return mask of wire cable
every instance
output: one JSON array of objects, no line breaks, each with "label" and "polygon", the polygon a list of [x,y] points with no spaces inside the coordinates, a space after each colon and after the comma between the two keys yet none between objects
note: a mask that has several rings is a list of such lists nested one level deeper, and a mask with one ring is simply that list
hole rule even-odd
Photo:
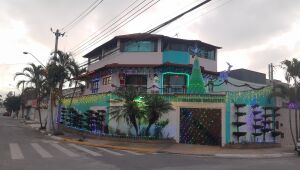
[{"label": "wire cable", "polygon": [[65,32],[67,32],[74,28],[74,26],[80,22],[89,14],[105,0],[97,0],[95,1],[86,9],[78,16],[68,24],[61,29],[61,30],[65,30]]},{"label": "wire cable", "polygon": [[[112,22],[119,17],[126,11],[131,7],[138,1],[140,0],[136,0],[131,4],[129,6],[116,16],[105,24],[106,25],[101,26],[101,28],[100,28],[92,34],[90,35],[84,40],[73,47],[68,51],[73,51],[81,46],[85,45],[85,44],[92,39],[89,38],[92,38],[93,39],[98,32],[99,35],[100,30],[107,26],[108,24]],[[124,15],[126,15],[133,10],[133,9],[131,10]],[[134,7],[135,8],[138,6]],[[121,17],[120,19],[122,19]]]},{"label": "wire cable", "polygon": [[[83,45],[79,47],[74,50],[71,51],[74,52],[75,52],[81,49],[81,48],[85,48],[85,47],[90,45],[88,44],[93,44],[96,40],[97,42],[97,37],[98,39],[102,37],[103,37],[103,33],[104,34],[111,31],[113,29],[123,23],[131,17],[150,3],[154,1],[155,0],[152,0],[142,7],[135,11],[135,12],[133,11],[140,6],[145,2],[148,0],[144,0],[128,12],[122,17],[113,23],[108,26],[108,27],[101,31],[102,32],[98,34],[91,39]],[[134,12],[133,14],[132,14],[128,17],[126,16],[133,12]],[[125,19],[122,22],[122,20],[124,17]],[[119,24],[118,22],[121,20],[121,21]],[[102,36],[100,36],[101,34],[102,34]],[[115,25],[116,24],[118,25]]]},{"label": "wire cable", "polygon": [[[148,6],[149,4],[154,1],[152,1],[148,3],[141,8],[140,9],[134,13],[124,21],[123,21],[116,26],[115,29],[111,30],[103,35],[99,38],[93,41],[88,45],[90,46],[87,46],[78,50],[74,53],[72,54],[77,55],[88,49],[102,40],[109,36],[113,33],[115,32],[134,19],[149,9],[160,1],[161,0],[158,0],[156,1],[149,6],[147,8],[147,4]],[[144,9],[141,12],[137,14],[138,11],[139,12],[141,9]],[[133,16],[133,18],[129,19],[129,18]],[[135,16],[136,13],[137,15],[136,14]]]},{"label": "wire cable", "polygon": [[202,6],[211,1],[213,0],[206,0],[188,10],[182,13],[167,21],[157,26],[152,29],[149,30],[145,33],[152,33],[169,24],[177,20],[188,13]]},{"label": "wire cable", "polygon": [[[194,21],[200,17],[201,17],[208,14],[209,13],[217,9],[218,8],[219,8],[226,5],[230,2],[234,0],[230,0],[224,1],[226,0],[222,1],[224,0],[219,0],[214,2],[216,2],[216,3],[203,7],[203,9],[205,9],[211,7],[213,8],[211,8],[206,11],[207,12],[201,13],[198,15],[197,15],[191,19],[190,19],[185,22],[180,24],[180,26],[175,26],[177,27],[173,26],[172,28],[172,26],[168,28],[169,27],[164,28],[157,32],[163,32],[161,31],[169,32],[169,30],[173,30],[175,29],[179,30],[184,26],[186,26],[193,23]],[[213,5],[217,4],[216,6]],[[221,2],[223,1],[224,3]],[[213,7],[211,6],[215,6]],[[219,3],[220,2],[222,3]]]}]

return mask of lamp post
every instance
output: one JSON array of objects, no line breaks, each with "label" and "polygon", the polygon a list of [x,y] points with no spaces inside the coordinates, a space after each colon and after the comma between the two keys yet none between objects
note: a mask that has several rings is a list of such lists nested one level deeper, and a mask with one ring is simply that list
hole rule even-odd
[{"label": "lamp post", "polygon": [[35,58],[44,68],[46,68],[44,64],[36,57],[31,53],[29,52],[25,52],[24,50],[23,54],[27,55],[28,54]]},{"label": "lamp post", "polygon": [[[23,54],[27,55],[27,54],[31,55],[34,59],[40,63],[42,67],[46,70],[46,66],[36,57],[31,53],[29,52],[24,51]],[[52,91],[50,91],[50,102],[52,97],[51,95]],[[41,120],[41,115],[39,115],[40,117],[40,122]],[[39,99],[38,100],[39,96],[37,99],[37,103]],[[39,107],[38,105],[37,107]]]}]

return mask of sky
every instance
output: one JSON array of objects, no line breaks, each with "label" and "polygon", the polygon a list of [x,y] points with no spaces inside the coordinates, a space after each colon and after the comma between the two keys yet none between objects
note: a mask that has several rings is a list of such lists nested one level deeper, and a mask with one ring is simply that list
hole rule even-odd
[{"label": "sky", "polygon": [[[186,39],[197,39],[223,48],[218,51],[218,71],[226,70],[226,61],[233,65],[233,69],[244,68],[268,74],[268,64],[272,62],[275,66],[274,78],[284,81],[284,72],[279,66],[280,62],[286,59],[299,58],[300,50],[300,0],[212,0],[211,2],[155,33]],[[29,63],[39,64],[31,55],[23,55],[23,51],[30,52],[44,64],[48,61],[50,54],[54,48],[54,36],[50,29],[62,29],[96,0],[0,0],[0,46],[1,50],[0,63],[0,94],[4,95],[9,91],[21,92],[15,86],[14,76],[16,72],[20,72]],[[80,63],[85,61],[81,56],[98,45],[117,35],[131,33],[144,32],[171,18],[204,0],[161,0],[142,14],[82,53],[76,54],[74,49],[96,31],[103,30],[105,25],[136,0],[104,0],[100,5],[70,30],[59,40],[59,50],[73,53],[76,60]],[[144,0],[137,0],[136,4],[140,3]],[[151,0],[145,0],[145,4]]]}]

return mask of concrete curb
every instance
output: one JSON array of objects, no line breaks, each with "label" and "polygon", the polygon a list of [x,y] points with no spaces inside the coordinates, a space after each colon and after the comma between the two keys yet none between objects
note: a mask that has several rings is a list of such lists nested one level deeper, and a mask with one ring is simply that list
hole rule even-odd
[{"label": "concrete curb", "polygon": [[[47,136],[54,140],[68,143],[72,143],[75,144],[88,146],[95,147],[107,148],[117,150],[124,150],[137,152],[144,153],[162,153],[171,154],[184,155],[188,155],[202,157],[206,157],[227,158],[236,158],[247,159],[268,158],[280,158],[296,156],[298,154],[296,153],[283,153],[263,154],[228,154],[224,153],[208,154],[197,154],[181,153],[175,152],[165,151],[154,149],[149,149],[133,147],[116,146],[112,145],[102,144],[94,144],[87,142],[81,142],[73,139],[61,137],[58,136],[46,135]],[[44,131],[40,131],[43,135],[47,133]],[[29,125],[28,127],[34,128]]]},{"label": "concrete curb", "polygon": [[225,158],[232,158],[249,159],[267,158],[278,158],[291,157],[296,156],[296,153],[283,153],[265,154],[226,154],[222,153],[210,154],[197,154],[181,153],[175,152],[161,151],[157,152],[160,153],[172,154],[181,155],[193,156],[202,157],[208,157]]},{"label": "concrete curb", "polygon": [[260,158],[278,158],[289,157],[296,156],[296,154],[294,153],[275,153],[271,154],[214,154],[215,157],[226,158],[242,158],[246,159],[253,158],[255,159]]},{"label": "concrete curb", "polygon": [[[56,137],[56,139],[59,139],[64,142],[72,143],[76,144],[81,145],[96,147],[107,148],[117,150],[125,150],[143,153],[162,153],[171,154],[190,155],[202,157],[207,157],[226,158],[241,158],[246,159],[269,158],[276,158],[287,157],[291,157],[296,155],[296,153],[283,153],[263,154],[225,154],[221,153],[213,154],[195,154],[177,153],[165,151],[161,151],[153,149],[146,149],[131,147],[116,146],[112,145],[102,144],[92,144],[88,142],[82,142],[71,139],[65,138]],[[54,137],[56,136],[51,136]]]},{"label": "concrete curb", "polygon": [[94,144],[87,142],[82,142],[75,140],[66,138],[62,138],[61,141],[75,144],[89,146],[96,147],[107,148],[117,150],[125,150],[137,152],[144,153],[154,153],[157,151],[153,149],[145,149],[133,147],[128,147],[118,146],[103,144]]}]

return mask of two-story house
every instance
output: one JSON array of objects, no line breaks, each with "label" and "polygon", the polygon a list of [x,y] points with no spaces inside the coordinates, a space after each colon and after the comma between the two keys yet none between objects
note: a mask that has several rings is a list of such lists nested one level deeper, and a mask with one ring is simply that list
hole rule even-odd
[{"label": "two-story house", "polygon": [[198,40],[188,40],[146,33],[141,33],[139,34],[133,34],[117,36],[83,56],[83,57],[88,59],[88,73],[83,77],[88,77],[87,87],[85,90],[84,94],[88,94],[101,93],[111,91],[116,87],[125,86],[135,86],[140,89],[150,92],[161,93],[185,93],[187,86],[189,83],[189,76],[192,70],[192,66],[194,59],[189,52],[189,48],[196,46],[201,50],[200,63],[203,76],[206,81],[210,78],[217,78],[217,50],[221,48]]}]

